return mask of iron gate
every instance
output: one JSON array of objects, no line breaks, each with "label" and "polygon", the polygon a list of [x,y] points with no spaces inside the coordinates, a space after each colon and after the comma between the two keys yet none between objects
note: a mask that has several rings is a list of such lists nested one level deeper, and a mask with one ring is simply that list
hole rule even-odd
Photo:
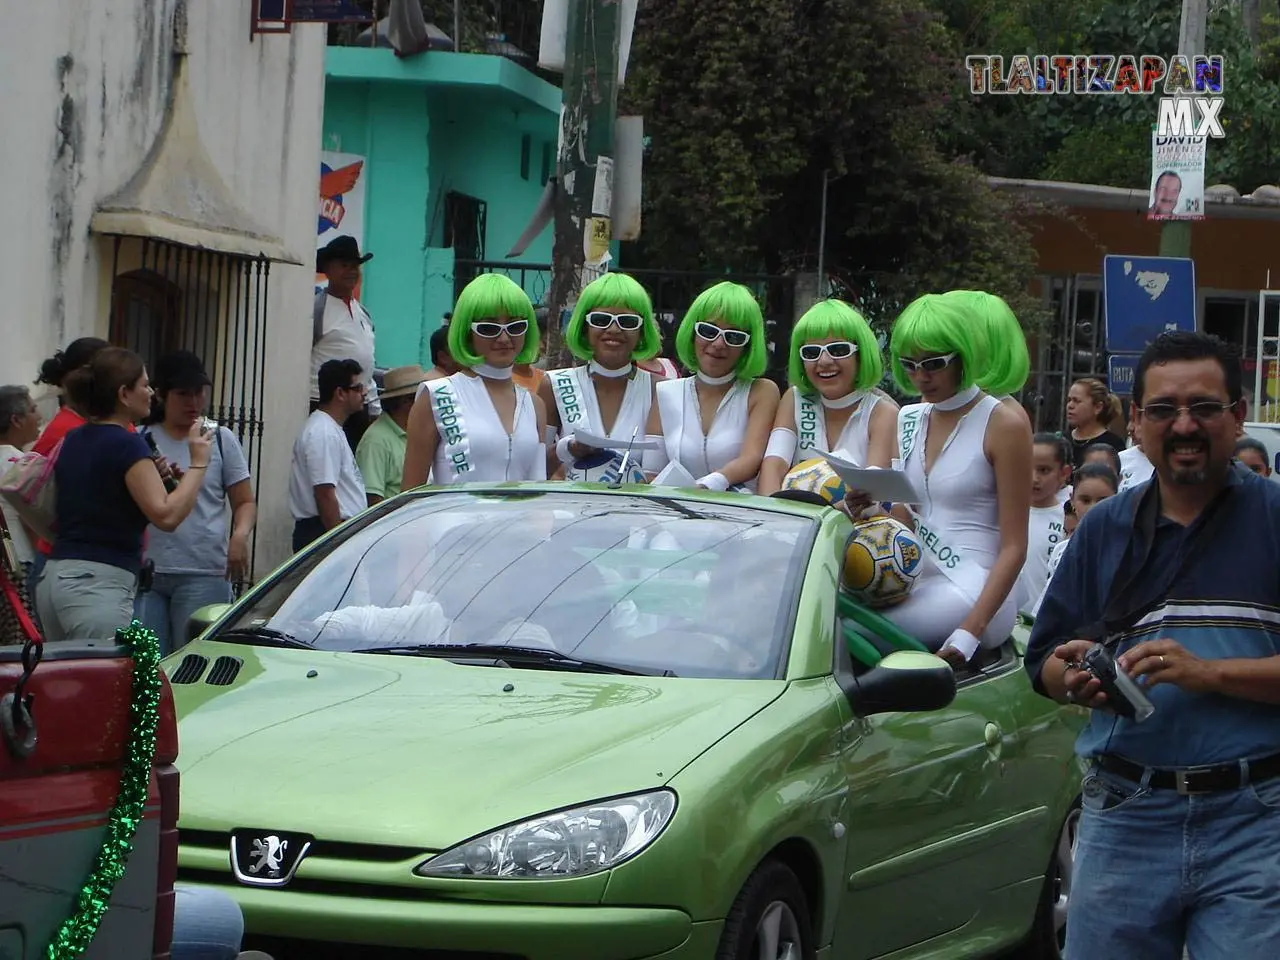
[{"label": "iron gate", "polygon": [[[264,426],[267,312],[271,263],[266,257],[250,258],[189,247],[165,241],[114,236],[109,342],[136,351],[152,370],[158,357],[175,349],[190,350],[201,357],[213,383],[210,416],[236,433],[249,461],[256,499],[260,490]],[[255,573],[256,527],[250,547],[250,583]]]}]

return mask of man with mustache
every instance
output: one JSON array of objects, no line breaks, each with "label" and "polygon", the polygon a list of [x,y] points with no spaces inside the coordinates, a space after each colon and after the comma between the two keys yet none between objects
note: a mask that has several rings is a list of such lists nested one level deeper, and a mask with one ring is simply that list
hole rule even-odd
[{"label": "man with mustache", "polygon": [[[1238,428],[1245,418],[1239,359],[1224,342],[1204,334],[1179,332],[1159,335],[1139,360],[1134,385],[1137,430],[1156,477],[1097,505],[1081,522],[1046,593],[1031,635],[1025,663],[1038,693],[1090,709],[1089,721],[1077,740],[1077,752],[1087,761],[1066,944],[1067,960],[1106,957],[1140,960],[1183,956],[1184,948],[1197,960],[1260,960],[1274,957],[1280,940],[1280,487],[1232,463]],[[1104,693],[1098,665],[1085,662],[1099,642],[1155,709],[1149,716],[1125,708],[1136,698]]]}]

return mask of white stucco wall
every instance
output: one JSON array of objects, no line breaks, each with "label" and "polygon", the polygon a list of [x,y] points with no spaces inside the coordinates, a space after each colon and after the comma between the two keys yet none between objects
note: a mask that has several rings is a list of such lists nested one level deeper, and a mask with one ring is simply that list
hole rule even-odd
[{"label": "white stucco wall", "polygon": [[[0,383],[31,383],[43,359],[78,335],[108,336],[111,245],[88,232],[95,205],[121,188],[134,175],[161,128],[172,74],[173,0],[41,0],[36,4],[6,0],[14,15],[0,35],[0,167],[5,179],[0,251],[0,289],[7,291],[0,315]],[[242,206],[304,262],[314,256],[324,77],[325,28],[321,25],[296,26],[291,35],[249,37],[250,0],[187,0],[189,75],[203,143]],[[257,468],[261,478],[258,575],[287,554],[291,528],[286,491],[292,442],[307,412],[313,269],[278,265],[272,268],[263,457]]]}]

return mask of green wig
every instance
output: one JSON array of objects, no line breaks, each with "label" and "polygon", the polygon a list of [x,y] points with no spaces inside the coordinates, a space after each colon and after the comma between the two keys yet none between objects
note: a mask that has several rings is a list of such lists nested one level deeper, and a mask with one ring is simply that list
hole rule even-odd
[{"label": "green wig", "polygon": [[632,361],[645,361],[657,356],[662,348],[661,335],[654,318],[651,300],[643,286],[632,277],[622,273],[607,272],[582,290],[566,331],[566,344],[575,357],[588,362],[593,356],[588,337],[588,327],[585,320],[587,314],[601,307],[624,307],[640,315],[643,319],[636,348],[632,355]]},{"label": "green wig", "polygon": [[513,361],[518,364],[531,363],[538,358],[540,339],[533,306],[526,292],[506,275],[498,273],[484,273],[476,277],[466,285],[456,301],[448,330],[448,347],[451,355],[460,366],[473,367],[484,362],[473,350],[471,326],[475,322],[495,320],[501,316],[529,321],[523,347]]},{"label": "green wig", "polygon": [[748,332],[751,338],[733,370],[738,380],[752,380],[762,375],[768,367],[768,349],[765,340],[765,327],[761,309],[754,295],[749,288],[729,281],[722,281],[702,292],[689,307],[677,331],[676,340],[677,355],[685,368],[696,373],[699,369],[694,344],[696,323],[707,321]]},{"label": "green wig", "polygon": [[813,395],[819,392],[808,376],[804,362],[800,356],[800,348],[810,341],[832,336],[842,337],[857,345],[857,371],[854,383],[854,390],[867,390],[877,385],[883,377],[883,363],[877,339],[866,320],[851,306],[837,299],[827,299],[810,308],[793,327],[788,368],[789,383],[802,394]]},{"label": "green wig", "polygon": [[905,308],[894,323],[889,343],[892,376],[898,387],[908,395],[918,395],[919,391],[915,388],[900,361],[903,356],[926,354],[942,355],[956,353],[961,364],[958,389],[963,390],[974,384],[976,372],[984,369],[986,362],[986,333],[956,299],[939,294],[926,294],[916,299]]},{"label": "green wig", "polygon": [[986,369],[976,382],[986,392],[994,396],[1013,395],[1022,389],[1030,373],[1030,361],[1025,334],[1015,314],[1002,298],[984,291],[956,290],[942,295],[960,304],[975,321],[980,321],[980,329],[985,331],[987,360]]}]

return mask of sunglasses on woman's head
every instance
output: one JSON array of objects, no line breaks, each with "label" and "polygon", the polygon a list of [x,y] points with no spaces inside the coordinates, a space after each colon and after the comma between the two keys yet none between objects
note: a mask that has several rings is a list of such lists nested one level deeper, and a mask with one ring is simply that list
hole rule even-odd
[{"label": "sunglasses on woman's head", "polygon": [[942,370],[954,360],[957,355],[953,353],[931,357],[918,360],[903,357],[898,360],[907,372],[919,370],[926,372],[936,372]]},{"label": "sunglasses on woman's head", "polygon": [[833,359],[838,360],[849,358],[858,352],[857,344],[845,341],[838,341],[825,344],[806,344],[800,347],[799,354],[802,360],[806,362],[815,362],[821,359],[824,352]]},{"label": "sunglasses on woman's head", "polygon": [[486,339],[496,339],[504,332],[510,337],[514,338],[524,335],[528,328],[528,321],[523,319],[504,323],[493,321],[480,321],[472,323],[471,328],[472,333]]},{"label": "sunglasses on woman's head", "polygon": [[732,347],[742,347],[747,345],[751,336],[750,332],[729,328],[722,328],[711,323],[703,321],[695,324],[695,332],[699,338],[711,343],[722,337],[726,345]]},{"label": "sunglasses on woman's head", "polygon": [[588,325],[599,330],[606,330],[615,323],[621,331],[632,332],[640,329],[644,321],[643,317],[637,314],[613,314],[601,311],[594,311],[586,314],[585,320]]}]

